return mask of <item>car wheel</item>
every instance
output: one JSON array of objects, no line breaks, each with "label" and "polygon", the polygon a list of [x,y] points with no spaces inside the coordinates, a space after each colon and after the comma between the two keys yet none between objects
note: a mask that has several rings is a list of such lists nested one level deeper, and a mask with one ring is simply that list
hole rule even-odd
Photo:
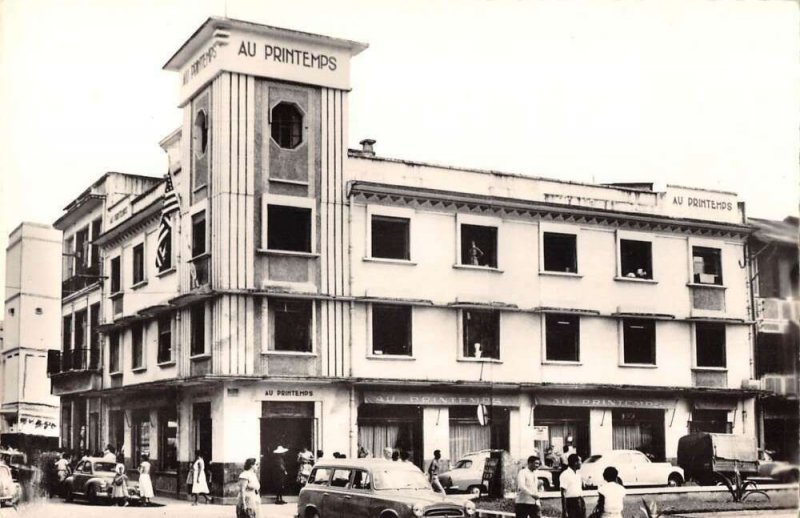
[{"label": "car wheel", "polygon": [[87,499],[90,505],[96,505],[98,504],[98,500],[96,488],[95,486],[90,486],[87,491]]},{"label": "car wheel", "polygon": [[683,484],[683,479],[679,474],[673,473],[668,478],[667,485],[670,487],[675,487],[682,486]]},{"label": "car wheel", "polygon": [[67,488],[65,491],[64,500],[69,503],[73,501],[73,495],[71,491],[71,489]]},{"label": "car wheel", "polygon": [[482,495],[482,490],[481,486],[477,485],[469,486],[467,492],[471,497],[478,498]]},{"label": "car wheel", "polygon": [[308,510],[307,512],[306,510],[305,518],[320,518],[320,516],[316,510]]}]

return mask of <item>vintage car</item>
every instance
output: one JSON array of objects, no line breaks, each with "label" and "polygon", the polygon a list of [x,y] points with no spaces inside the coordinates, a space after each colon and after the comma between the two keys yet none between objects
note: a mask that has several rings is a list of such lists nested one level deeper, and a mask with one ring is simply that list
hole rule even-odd
[{"label": "vintage car", "polygon": [[[468,453],[456,462],[453,468],[439,475],[439,479],[446,491],[451,492],[465,492],[474,497],[478,497],[482,494],[488,492],[488,488],[483,483],[483,474],[486,461],[490,456],[492,450],[487,449]],[[536,470],[536,475],[544,491],[554,489],[553,479],[550,471],[546,469]]]},{"label": "vintage car", "polygon": [[0,463],[0,506],[10,505],[11,506],[16,506],[21,496],[21,489],[20,484],[13,479],[11,470],[9,466],[3,463]]},{"label": "vintage car", "polygon": [[758,477],[775,480],[780,482],[789,483],[797,482],[800,477],[800,466],[787,462],[774,460],[772,456],[773,452],[767,450],[759,449],[758,454]]},{"label": "vintage car", "polygon": [[590,487],[596,487],[604,482],[603,473],[605,468],[611,466],[618,470],[619,482],[627,487],[636,486],[681,486],[684,482],[684,472],[682,468],[674,466],[666,462],[653,462],[642,452],[635,450],[615,450],[597,455],[593,455],[587,458],[578,472],[585,486]]},{"label": "vintage car", "polygon": [[[110,502],[113,482],[115,474],[116,463],[106,461],[99,457],[84,457],[76,466],[74,472],[67,477],[64,482],[64,496],[67,501],[72,501],[75,497],[84,498],[93,504],[103,502]],[[129,500],[136,502],[140,499],[138,483],[128,480],[127,484]]]},{"label": "vintage car", "polygon": [[308,481],[299,494],[297,512],[297,518],[408,518],[429,516],[444,517],[466,517],[475,515],[475,505],[469,499],[449,497],[433,491],[427,478],[415,465],[407,462],[365,458],[361,459],[335,459],[319,461],[313,468]]}]

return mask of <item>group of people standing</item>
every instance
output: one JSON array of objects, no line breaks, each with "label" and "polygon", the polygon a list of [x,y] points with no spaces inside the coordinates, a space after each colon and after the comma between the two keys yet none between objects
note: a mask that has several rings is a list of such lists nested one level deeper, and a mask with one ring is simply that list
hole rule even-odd
[{"label": "group of people standing", "polygon": [[[585,502],[583,496],[583,486],[579,470],[581,466],[581,460],[577,453],[570,453],[567,458],[567,467],[560,473],[559,484],[561,492],[562,518],[587,518]],[[527,461],[527,466],[520,471],[517,477],[517,496],[515,502],[515,512],[516,518],[539,518],[541,514],[540,487],[538,478],[535,472],[541,465],[538,456],[530,456]],[[618,470],[613,467],[607,467],[603,473],[604,483],[598,489],[598,501],[596,507],[589,516],[593,518],[622,518],[623,503],[626,490],[618,481]]]}]

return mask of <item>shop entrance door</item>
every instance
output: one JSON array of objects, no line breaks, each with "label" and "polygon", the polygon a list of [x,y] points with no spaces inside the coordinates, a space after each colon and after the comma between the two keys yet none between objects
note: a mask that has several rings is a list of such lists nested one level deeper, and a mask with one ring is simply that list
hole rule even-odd
[{"label": "shop entrance door", "polygon": [[[274,494],[278,486],[280,457],[282,456],[286,472],[284,479],[284,494],[297,494],[300,488],[297,479],[298,464],[297,460],[298,454],[305,447],[315,453],[316,447],[314,434],[315,422],[313,415],[313,403],[284,403],[264,402],[262,409],[263,416],[260,423],[260,478],[264,494]],[[280,446],[289,450],[280,455],[273,452]]]}]

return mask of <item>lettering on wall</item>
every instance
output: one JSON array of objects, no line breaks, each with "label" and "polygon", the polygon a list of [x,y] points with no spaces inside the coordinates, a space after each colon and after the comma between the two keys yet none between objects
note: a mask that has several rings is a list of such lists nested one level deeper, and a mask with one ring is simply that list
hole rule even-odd
[{"label": "lettering on wall", "polygon": [[[334,72],[338,67],[337,57],[325,54],[317,54],[306,50],[270,44],[263,44],[263,59],[279,63],[300,66],[307,68],[318,69],[326,69]],[[250,58],[257,58],[259,54],[258,49],[258,44],[251,41],[242,41],[238,50],[238,55]]]},{"label": "lettering on wall", "polygon": [[184,72],[182,80],[184,85],[197,75],[211,63],[217,57],[216,44],[214,44],[197,58]]},{"label": "lettering on wall", "polygon": [[690,207],[715,210],[733,211],[733,203],[724,201],[718,201],[705,198],[674,196],[673,199],[673,205],[684,206]]},{"label": "lettering on wall", "polygon": [[314,395],[313,390],[298,390],[294,389],[290,390],[280,390],[269,389],[265,391],[265,396],[272,397],[272,396],[283,397],[313,397]]}]

